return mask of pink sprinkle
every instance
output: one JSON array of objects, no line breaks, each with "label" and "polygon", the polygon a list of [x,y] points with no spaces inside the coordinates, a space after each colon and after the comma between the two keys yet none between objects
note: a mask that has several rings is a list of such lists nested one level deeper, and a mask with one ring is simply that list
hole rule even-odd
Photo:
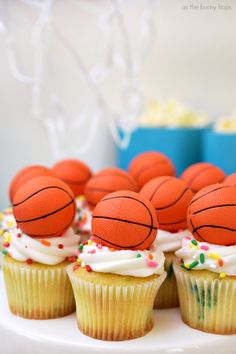
[{"label": "pink sprinkle", "polygon": [[94,240],[94,236],[91,236],[90,238],[93,242]]},{"label": "pink sprinkle", "polygon": [[102,244],[97,244],[97,248],[100,249],[102,249],[103,245],[102,247]]},{"label": "pink sprinkle", "polygon": [[96,253],[96,249],[91,249],[93,250],[89,250],[88,253],[92,254]]},{"label": "pink sprinkle", "polygon": [[208,251],[206,250],[209,250],[209,246],[205,245],[201,245],[200,248],[200,249]]},{"label": "pink sprinkle", "polygon": [[20,233],[18,233],[16,234],[17,238],[21,238],[22,234]]},{"label": "pink sprinkle", "polygon": [[191,240],[191,237],[187,236],[183,238],[186,240]]},{"label": "pink sprinkle", "polygon": [[80,251],[78,250],[77,249],[74,253],[75,256],[79,256],[80,255]]},{"label": "pink sprinkle", "polygon": [[158,263],[155,261],[147,261],[147,265],[150,267],[157,267]]}]

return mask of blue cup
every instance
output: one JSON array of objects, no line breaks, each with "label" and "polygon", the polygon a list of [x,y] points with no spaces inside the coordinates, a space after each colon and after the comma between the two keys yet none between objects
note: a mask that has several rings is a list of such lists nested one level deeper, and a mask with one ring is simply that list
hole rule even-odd
[{"label": "blue cup", "polygon": [[236,171],[236,134],[229,134],[219,133],[212,130],[204,132],[203,143],[203,161],[212,163],[223,169],[226,174],[230,174]]},{"label": "blue cup", "polygon": [[185,168],[194,163],[202,161],[202,139],[205,128],[171,128],[143,127],[137,129],[132,135],[130,143],[127,149],[124,150],[117,148],[117,162],[118,166],[124,169],[127,169],[130,162],[136,155],[146,151],[159,151],[167,155],[173,162],[176,168],[177,175],[181,174]]}]

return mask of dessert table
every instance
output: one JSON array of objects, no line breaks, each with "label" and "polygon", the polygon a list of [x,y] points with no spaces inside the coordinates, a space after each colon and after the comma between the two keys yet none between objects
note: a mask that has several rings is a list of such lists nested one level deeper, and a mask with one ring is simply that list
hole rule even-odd
[{"label": "dessert table", "polygon": [[209,354],[214,353],[221,354],[230,354],[235,353],[236,335],[226,336],[205,333],[191,329],[182,322],[178,309],[160,310],[155,312],[155,324],[153,330],[144,337],[133,340],[121,342],[108,342],[92,339],[82,334],[77,328],[75,313],[64,318],[49,320],[28,320],[12,315],[8,308],[3,279],[2,271],[0,269],[0,332],[1,354],[49,354],[66,354],[119,353],[125,354],[138,353],[169,354],[173,353],[196,354]]}]

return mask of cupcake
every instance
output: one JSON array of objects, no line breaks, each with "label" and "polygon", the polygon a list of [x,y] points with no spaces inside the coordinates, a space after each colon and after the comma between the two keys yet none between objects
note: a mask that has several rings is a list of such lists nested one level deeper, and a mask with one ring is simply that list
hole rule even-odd
[{"label": "cupcake", "polygon": [[18,189],[13,200],[13,213],[18,226],[4,233],[4,255],[2,264],[9,306],[12,313],[25,318],[34,319],[44,319],[55,318],[67,315],[74,311],[75,305],[73,293],[66,269],[69,263],[75,260],[75,255],[81,237],[75,234],[71,227],[75,214],[75,206],[73,194],[67,185],[55,177],[38,177],[27,182]]},{"label": "cupcake", "polygon": [[164,255],[154,242],[158,226],[154,208],[146,198],[134,192],[126,191],[122,191],[109,194],[99,202],[93,212],[92,225],[93,236],[85,244],[81,244],[79,248],[80,252],[77,262],[68,267],[68,272],[72,285],[75,297],[78,327],[84,334],[97,339],[118,341],[141,337],[151,330],[153,326],[153,304],[159,288],[166,276],[164,269]]},{"label": "cupcake", "polygon": [[156,240],[157,243],[164,253],[165,257],[165,269],[167,273],[167,276],[161,287],[154,304],[154,308],[168,308],[177,307],[179,304],[177,286],[173,270],[173,262],[176,257],[174,252],[180,248],[182,239],[192,234],[187,229],[187,209],[190,201],[193,196],[191,189],[182,181],[174,177],[167,176],[155,178],[144,185],[140,192],[140,193],[148,198],[155,208],[157,217],[159,224],[159,228]]},{"label": "cupcake", "polygon": [[236,187],[221,184],[217,184],[205,188],[198,192],[191,201],[188,212],[188,222],[189,228],[193,236],[184,238],[182,242],[182,247],[176,253],[177,258],[174,264],[174,270],[177,281],[179,295],[181,315],[184,322],[191,327],[206,332],[221,334],[236,334],[236,317],[235,313],[236,293],[236,238],[235,234],[236,226]]}]

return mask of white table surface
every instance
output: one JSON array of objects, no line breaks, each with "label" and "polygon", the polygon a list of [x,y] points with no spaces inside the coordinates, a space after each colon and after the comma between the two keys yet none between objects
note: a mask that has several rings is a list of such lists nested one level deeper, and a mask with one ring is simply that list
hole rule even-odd
[{"label": "white table surface", "polygon": [[84,335],[78,330],[75,317],[75,314],[62,318],[53,320],[28,320],[20,318],[11,314],[8,308],[2,273],[0,270],[0,354],[60,354],[121,353],[123,354],[138,353],[150,354],[148,353],[163,354],[181,353],[188,354],[232,354],[236,353],[236,335],[225,336],[209,334],[194,330],[185,325],[181,320],[178,309],[164,310],[155,311],[155,325],[152,331],[144,337],[133,340],[120,342],[110,342],[95,340]]}]

